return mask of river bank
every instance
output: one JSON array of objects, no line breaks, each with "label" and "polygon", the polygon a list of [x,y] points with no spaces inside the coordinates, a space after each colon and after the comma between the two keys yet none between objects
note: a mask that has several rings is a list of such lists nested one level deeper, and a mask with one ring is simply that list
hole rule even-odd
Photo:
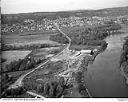
[{"label": "river bank", "polygon": [[[90,92],[93,97],[128,97],[128,88],[125,82],[124,77],[121,72],[120,67],[120,58],[122,47],[124,40],[124,39],[127,35],[127,33],[125,30],[125,33],[121,34],[108,36],[105,40],[108,44],[107,48],[101,53],[97,55],[93,63],[88,65],[87,70],[85,73],[84,81],[85,81]],[[124,29],[126,30],[128,29]]]},{"label": "river bank", "polygon": [[[95,61],[96,56],[100,54],[100,53],[106,49],[107,45],[106,41],[103,45],[104,46],[101,46],[97,51],[96,50],[92,56],[87,57],[87,54],[85,55],[85,59],[83,60],[83,64],[81,64],[82,70],[81,68],[81,70],[83,76],[83,72],[88,72],[84,70],[87,70],[87,68],[89,64],[90,63]],[[76,90],[75,89],[71,92],[76,94],[75,96],[73,93],[72,97],[76,97],[77,96],[79,92],[83,94],[79,97],[83,96],[81,97],[87,96],[87,93],[89,97],[94,95],[90,95],[90,91],[89,93],[87,86],[86,88],[86,83],[83,83],[84,77],[81,78],[80,79],[80,84],[79,81],[77,82],[78,86],[79,89],[80,87],[80,90]],[[69,55],[71,54],[65,53],[69,51],[69,49],[71,41],[70,42],[65,49],[61,51],[63,53],[59,54],[61,53],[56,54],[59,56],[61,56],[61,54],[63,55],[63,59],[65,57],[67,59],[72,56]],[[34,70],[39,69],[42,69],[38,67],[40,67],[44,65],[44,63],[34,69],[32,72],[33,73],[35,71],[36,75],[32,78],[35,78],[35,76],[38,80],[37,76],[39,76],[39,72],[38,72]],[[28,74],[29,76],[31,72],[29,72],[24,76],[20,78],[22,79],[19,79],[20,80],[16,82],[16,84],[14,84],[15,87],[16,85],[17,87],[17,82],[19,86],[21,82],[22,84],[22,80],[25,78],[23,77],[26,77]],[[78,62],[78,66],[80,62],[81,63],[81,61],[79,61],[79,58],[77,59],[79,63]],[[72,67],[71,70],[72,72],[72,69],[75,73],[75,71]],[[77,70],[78,67],[76,67],[76,71]],[[68,67],[70,67],[69,65],[68,63]],[[29,81],[33,81],[35,80],[31,80]],[[75,92],[77,91],[77,95]],[[53,69],[53,65],[52,68],[50,69]],[[58,57],[56,56],[55,56],[56,58]],[[74,58],[70,59],[73,60],[73,59]],[[41,76],[40,76],[41,78],[43,77]],[[31,77],[27,78],[30,79],[30,78]],[[33,77],[33,74],[30,75],[32,75]],[[76,77],[77,79],[77,74]],[[77,54],[76,56],[78,56]],[[44,76],[46,76],[45,74]],[[29,84],[30,86],[30,83]]]},{"label": "river bank", "polygon": [[124,71],[124,67],[122,65],[121,67],[121,71],[123,76],[124,76],[126,80],[126,84],[128,85],[128,74]]},{"label": "river bank", "polygon": [[128,56],[127,58],[128,54],[128,36],[126,37],[125,38],[125,42],[124,42],[121,54],[120,60],[120,64],[121,68],[120,68],[123,76],[124,76],[126,80],[126,84],[128,85]]},{"label": "river bank", "polygon": [[[99,47],[101,48],[97,49],[98,50],[94,52],[93,55],[89,55],[89,54],[84,56],[83,61],[82,59],[81,64],[79,68],[79,71],[75,73],[75,77],[76,85],[74,83],[73,87],[74,86],[72,89],[72,95],[71,96],[69,95],[71,97],[83,97],[88,98],[86,97],[92,98],[93,96],[90,92],[88,88],[86,83],[84,81],[84,77],[86,77],[85,72],[86,74],[88,70],[87,69],[88,65],[91,63],[93,63],[97,55],[101,53],[105,48]],[[74,87],[77,86],[76,88]],[[74,77],[73,75],[72,77]]]}]

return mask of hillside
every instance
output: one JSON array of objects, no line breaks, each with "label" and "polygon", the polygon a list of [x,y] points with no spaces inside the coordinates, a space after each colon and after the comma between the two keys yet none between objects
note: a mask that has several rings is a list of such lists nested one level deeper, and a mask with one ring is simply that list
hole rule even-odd
[{"label": "hillside", "polygon": [[40,20],[44,18],[51,19],[55,19],[59,17],[59,16],[63,18],[63,17],[76,16],[82,16],[80,17],[84,16],[88,17],[93,16],[120,16],[120,15],[122,16],[128,14],[128,7],[119,7],[117,8],[111,8],[96,10],[77,10],[69,11],[53,12],[39,12],[29,13],[13,14],[2,14],[1,18],[2,20],[2,24],[11,23],[15,23],[19,22],[19,23],[23,21],[25,19],[29,19]]}]

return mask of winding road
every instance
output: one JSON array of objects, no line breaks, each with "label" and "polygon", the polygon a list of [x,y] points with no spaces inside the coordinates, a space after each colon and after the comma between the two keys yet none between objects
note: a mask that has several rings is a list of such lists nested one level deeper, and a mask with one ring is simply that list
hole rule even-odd
[{"label": "winding road", "polygon": [[[22,86],[23,84],[23,79],[30,74],[36,70],[40,68],[44,65],[48,63],[51,59],[56,57],[62,54],[65,55],[69,52],[70,52],[69,48],[71,44],[71,40],[65,33],[60,30],[58,25],[55,23],[54,24],[59,32],[65,36],[66,36],[66,37],[69,41],[69,42],[65,48],[63,50],[57,54],[53,56],[45,62],[40,64],[35,68],[27,73],[19,77],[15,82],[16,83],[12,83],[14,84],[10,85],[8,89],[14,89]],[[36,97],[45,98],[45,97],[29,91],[27,91],[27,93],[32,95]],[[89,97],[92,97],[87,88],[86,87],[87,94],[88,92]]]},{"label": "winding road", "polygon": [[67,49],[68,51],[71,44],[71,40],[70,37],[68,37],[65,33],[61,31],[56,23],[54,24],[59,32],[65,36],[66,36],[69,41],[69,43],[65,49],[66,50]]},{"label": "winding road", "polygon": [[[16,83],[11,84],[8,88],[8,89],[12,89],[20,87],[23,85],[23,79],[30,74],[41,67],[42,66],[49,62],[52,57],[51,57],[51,58],[46,61],[46,62],[39,64],[36,68],[25,74],[19,77],[15,82]],[[65,48],[60,52],[56,55],[54,56],[53,57],[55,57],[61,54],[61,53],[69,51],[69,48],[71,44],[71,40],[65,33],[61,31],[56,23],[54,23],[54,24],[59,32],[63,34],[65,36],[66,36],[69,41],[69,42]]]}]

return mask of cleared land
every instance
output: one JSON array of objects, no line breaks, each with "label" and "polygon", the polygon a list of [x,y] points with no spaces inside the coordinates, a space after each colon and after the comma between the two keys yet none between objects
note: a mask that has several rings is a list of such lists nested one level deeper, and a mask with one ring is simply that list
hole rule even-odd
[{"label": "cleared land", "polygon": [[16,60],[17,62],[17,60],[25,58],[31,51],[21,51],[17,50],[19,51],[3,51],[2,54],[2,58],[6,59],[7,61],[4,63],[8,64],[13,61]]},{"label": "cleared land", "polygon": [[[74,51],[74,52],[69,50],[70,45],[69,43],[69,47],[65,48],[65,52],[64,50],[60,48],[60,50],[54,50],[52,51],[48,49],[37,49],[33,51],[32,52],[29,57],[38,58],[36,59],[41,58],[41,59],[46,58],[48,59],[46,64],[45,65],[43,61],[38,65],[31,68],[35,68],[36,69],[31,69],[24,71],[20,71],[7,73],[16,79],[20,76],[19,80],[13,85],[18,87],[19,83],[22,83],[22,79],[24,83],[23,83],[26,88],[27,92],[30,90],[30,91],[35,92],[39,94],[45,92],[47,94],[46,92],[48,92],[48,94],[52,94],[53,93],[53,89],[52,84],[57,84],[57,83],[52,81],[58,81],[59,77],[63,77],[65,79],[69,79],[68,81],[66,80],[69,86],[71,85],[71,87],[64,93],[68,93],[61,97],[88,97],[89,94],[88,94],[86,90],[86,86],[82,78],[83,78],[82,73],[83,72],[87,70],[87,66],[90,60],[92,60],[93,61],[98,53],[94,53],[94,57],[86,54],[82,54],[82,53],[78,51]],[[30,33],[26,32],[28,33],[16,34],[6,34],[2,36],[3,38],[2,43],[9,45],[13,45],[17,46],[21,45],[32,44],[45,43],[49,43],[54,44],[57,42],[50,41],[49,38],[50,35],[54,35],[56,32],[48,33],[50,32],[34,32]],[[64,17],[68,17],[73,15],[78,15],[80,14],[82,16],[86,15],[91,16],[115,16],[119,15],[119,9],[117,10],[113,9],[111,10],[113,11],[109,12],[111,9],[107,9],[107,12],[106,10],[96,11],[89,12],[89,11],[84,12],[82,11],[71,12],[45,13],[45,15],[41,13],[33,13],[36,15],[31,14],[27,14],[23,15],[18,14],[17,20],[22,23],[25,18],[23,16],[27,17],[27,18],[31,17],[31,20],[35,18],[39,20],[39,16],[40,16],[42,20],[43,16],[46,16],[43,18],[52,18],[52,19],[60,16]],[[76,27],[77,28],[72,28],[71,30],[74,31],[69,37],[71,37],[75,31],[76,33],[76,38],[72,39],[73,41],[77,43],[73,45],[72,44],[70,49],[79,49],[77,50],[86,49],[90,49],[99,48],[99,46],[93,46],[95,45],[90,46],[86,46],[77,44],[81,39],[77,39],[78,38],[77,34],[80,35],[76,31],[78,30],[82,31],[82,27],[81,29]],[[2,15],[2,21],[8,24],[9,20],[7,18],[6,20],[6,15]],[[13,96],[11,97],[16,97],[18,94],[15,92],[19,92],[19,96],[21,93],[16,90],[11,90]],[[63,89],[65,92],[65,88],[62,89],[58,84],[59,88],[54,92],[57,93],[56,91],[59,91],[63,93]],[[43,84],[49,85],[45,87],[44,86],[45,91],[41,90],[43,92],[37,92],[42,88]],[[127,14],[125,9],[121,9],[121,14]],[[90,34],[88,34],[89,36],[85,36],[85,38],[89,38],[90,39]],[[10,19],[11,22],[15,21],[15,19]],[[25,65],[27,65],[28,60],[27,58]],[[85,34],[88,32],[83,32],[83,35]],[[10,17],[15,15],[9,15]],[[57,56],[53,57],[52,56],[54,55],[53,54]],[[4,82],[3,85],[7,85]],[[65,33],[70,32],[70,30]],[[80,37],[81,38],[83,38],[83,36]],[[49,86],[50,84],[50,88],[48,88]],[[112,13],[115,12],[116,10],[116,13]],[[98,35],[99,33],[95,34]],[[83,40],[87,40],[85,39],[83,39]],[[61,51],[61,53],[58,52]],[[49,96],[52,97],[52,95]],[[63,34],[66,36],[64,33]],[[52,58],[50,59],[51,56]],[[21,75],[26,75],[24,76]],[[50,83],[48,82],[51,81]],[[48,97],[47,95],[45,96]],[[28,96],[23,96],[26,97]]]},{"label": "cleared land", "polygon": [[20,34],[22,35],[14,34],[8,34],[6,35],[2,35],[2,42],[3,44],[12,45],[18,46],[19,45],[26,45],[40,43],[40,44],[47,43],[53,43],[51,44],[57,43],[49,40],[50,34],[44,34],[30,35],[24,35]]}]

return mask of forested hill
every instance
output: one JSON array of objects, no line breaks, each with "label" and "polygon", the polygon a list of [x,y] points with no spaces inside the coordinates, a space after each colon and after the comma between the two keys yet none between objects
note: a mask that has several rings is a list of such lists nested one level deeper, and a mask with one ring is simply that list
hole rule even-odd
[{"label": "forested hill", "polygon": [[120,16],[127,15],[128,13],[128,7],[119,7],[117,8],[111,8],[96,10],[76,10],[70,11],[54,12],[39,12],[29,13],[13,14],[2,14],[1,18],[2,20],[2,22],[3,24],[11,22],[13,23],[17,22],[15,23],[19,22],[19,23],[23,21],[25,19],[27,19],[40,20],[44,18],[51,19],[55,19],[59,17],[63,17],[61,18],[72,16],[79,16],[83,17],[84,16],[88,17],[95,16],[103,16],[101,17],[108,16],[118,16],[122,15]]}]

